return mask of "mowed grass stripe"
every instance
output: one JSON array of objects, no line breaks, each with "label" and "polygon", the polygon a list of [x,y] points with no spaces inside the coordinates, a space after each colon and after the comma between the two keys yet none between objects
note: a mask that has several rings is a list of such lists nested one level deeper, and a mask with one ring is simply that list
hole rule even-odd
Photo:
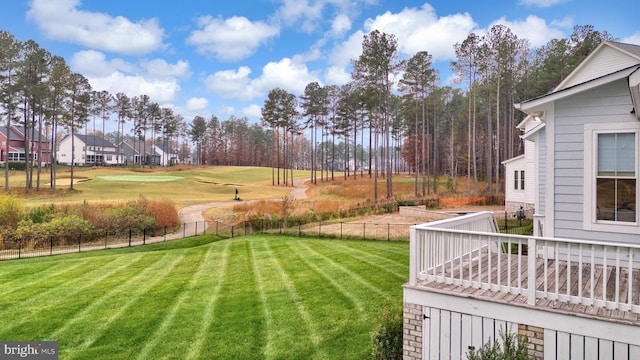
[{"label": "mowed grass stripe", "polygon": [[[34,303],[31,308],[20,308],[20,311],[16,311],[5,314],[4,318],[6,325],[0,328],[0,338],[9,338],[14,339],[27,337],[45,340],[54,339],[49,336],[62,327],[72,318],[97,299],[103,296],[114,288],[122,283],[123,279],[128,278],[128,274],[132,273],[132,269],[143,268],[152,264],[158,260],[157,256],[147,256],[142,258],[138,257],[125,267],[116,272],[109,277],[91,287],[86,288],[76,293],[73,297],[63,296],[57,299],[48,299],[38,305]],[[85,272],[94,273],[99,269],[92,266],[90,262],[85,266]],[[61,289],[71,291],[67,285],[61,285]],[[75,261],[70,264],[75,266]]]},{"label": "mowed grass stripe", "polygon": [[[184,333],[175,339],[165,335],[186,327],[192,329],[192,324],[195,319],[204,323],[210,322],[212,308],[217,296],[216,291],[219,287],[220,282],[211,278],[217,278],[224,273],[224,264],[227,260],[212,256],[214,252],[219,254],[219,247],[209,246],[191,277],[188,284],[178,296],[172,307],[164,317],[160,325],[150,336],[144,347],[137,356],[138,360],[149,358],[152,352],[162,352],[163,348],[183,346],[190,349],[190,354],[186,358],[193,358],[195,354],[199,352],[203,331],[200,335]],[[196,311],[193,304],[197,304],[197,309],[205,308],[204,315],[200,321],[200,313]],[[181,340],[181,345],[174,343],[168,344],[162,340],[166,339],[173,340]],[[213,296],[205,296],[213,284]],[[202,302],[208,298],[210,299],[205,306]],[[199,342],[194,345],[193,341]],[[219,267],[222,262],[222,268]]]},{"label": "mowed grass stripe", "polygon": [[229,260],[225,276],[221,280],[222,284],[213,314],[213,320],[205,335],[202,350],[197,359],[260,359],[266,336],[264,314],[260,311],[261,305],[257,289],[256,279],[251,261],[251,241],[243,236],[242,238],[229,239]]},{"label": "mowed grass stripe", "polygon": [[[13,293],[21,292],[26,288],[36,286],[39,284],[48,284],[57,277],[64,277],[69,272],[79,269],[82,271],[82,267],[86,264],[86,260],[84,261],[80,261],[72,265],[67,263],[62,262],[58,263],[58,266],[52,266],[48,268],[46,272],[42,271],[27,274],[17,277],[11,282],[7,284],[9,290],[0,293],[0,298],[2,298]],[[16,285],[12,284],[16,282]]]},{"label": "mowed grass stripe", "polygon": [[89,346],[109,324],[121,315],[123,311],[165,276],[183,258],[165,253],[152,265],[143,270],[120,285],[112,289],[107,293],[93,301],[80,312],[70,319],[61,327],[50,335],[52,339],[66,339],[61,347],[61,353],[65,358],[72,357],[74,353]]},{"label": "mowed grass stripe", "polygon": [[[100,269],[101,273],[98,277],[93,271],[87,271],[86,266],[81,269],[81,276],[72,276],[69,278],[64,278],[57,282],[47,284],[48,290],[42,291],[43,289],[36,286],[28,287],[33,291],[24,291],[19,294],[20,296],[13,299],[7,296],[3,296],[2,300],[4,307],[0,309],[0,318],[3,318],[6,313],[16,314],[22,311],[28,314],[33,312],[39,310],[39,303],[46,301],[51,306],[53,306],[69,297],[72,297],[79,292],[85,289],[90,288],[107,278],[131,265],[133,259],[125,257],[112,257],[105,259],[106,263],[91,264],[92,268],[98,265]],[[142,255],[137,256],[139,259]]]},{"label": "mowed grass stripe", "polygon": [[[349,276],[353,276],[355,280],[367,285],[371,289],[385,298],[401,294],[402,288],[394,289],[393,293],[387,291],[375,285],[376,284],[401,281],[402,283],[408,276],[408,271],[406,276],[398,276],[387,271],[379,271],[380,266],[375,267],[379,269],[372,269],[370,264],[366,261],[358,257],[351,255],[350,250],[333,246],[331,242],[310,242],[306,244],[317,253],[323,256],[335,266],[340,266]],[[408,263],[404,267],[408,268]],[[392,272],[397,272],[400,270],[395,270]]]},{"label": "mowed grass stripe", "polygon": [[[305,247],[307,243],[321,242],[325,240],[297,240],[279,241],[274,239],[270,242],[274,248],[279,244],[277,254],[281,255],[286,254],[280,261],[283,266],[304,302],[321,338],[319,348],[323,350],[322,356],[329,359],[345,358],[345,353],[351,354],[351,358],[367,358],[368,348],[353,349],[354,339],[358,339],[355,343],[368,343],[373,321],[369,313],[372,308],[382,297],[374,295],[370,289],[346,275],[342,268],[335,268],[323,258]],[[347,297],[331,283],[341,283],[345,285],[340,287],[348,292]],[[321,272],[335,280],[327,281],[325,277],[314,269],[323,268]],[[358,311],[353,299],[365,309],[369,310]],[[359,352],[358,356],[352,355]],[[315,266],[309,267],[309,263]]]},{"label": "mowed grass stripe", "polygon": [[363,300],[358,297],[353,290],[352,286],[352,282],[345,278],[341,270],[335,271],[335,267],[322,267],[318,264],[319,260],[324,260],[315,253],[311,253],[308,247],[303,244],[308,241],[301,240],[297,242],[288,242],[287,245],[292,254],[295,254],[299,260],[303,262],[305,266],[314,271],[335,288],[341,296],[349,302],[353,306],[345,306],[351,310],[355,309],[361,317],[364,313],[365,309]]},{"label": "mowed grass stripe", "polygon": [[[353,271],[348,267],[344,265],[339,261],[333,260],[335,259],[324,254],[320,251],[316,250],[313,246],[319,247],[317,246],[325,247],[315,242],[300,242],[300,244],[296,244],[302,247],[310,254],[316,257],[320,261],[324,262],[326,266],[333,268],[341,272],[348,278],[363,286],[365,288],[375,293],[384,298],[388,296],[384,290],[377,287],[363,277],[357,272]],[[340,255],[345,255],[341,253],[337,253]]]},{"label": "mowed grass stripe", "polygon": [[408,280],[408,274],[401,269],[408,266],[408,264],[404,264],[389,259],[383,256],[377,255],[352,246],[346,246],[335,243],[323,243],[322,245],[327,248],[336,249],[341,249],[343,254],[347,255],[353,259],[365,263],[382,271],[393,275],[401,279]]},{"label": "mowed grass stripe", "polygon": [[269,306],[265,288],[267,284],[260,271],[261,264],[258,261],[258,257],[256,254],[256,246],[251,246],[251,256],[254,275],[255,273],[258,294],[265,320],[266,329],[265,330],[265,345],[263,348],[263,354],[265,359],[271,359],[275,358],[278,351],[276,347],[275,338],[275,333],[277,330],[274,324],[273,316]]},{"label": "mowed grass stripe", "polygon": [[[207,266],[207,273],[209,277],[204,279],[200,289],[202,293],[198,292],[194,292],[191,297],[193,300],[188,303],[191,306],[190,313],[194,315],[191,317],[187,316],[188,321],[194,321],[191,319],[197,319],[202,307],[201,301],[205,301],[203,315],[196,333],[192,338],[178,338],[185,345],[189,345],[190,350],[187,358],[192,359],[206,356],[204,349],[206,335],[207,331],[213,325],[215,306],[219,296],[223,281],[226,276],[229,258],[230,241],[224,243],[224,248],[220,252],[220,246],[211,246],[208,252],[208,256],[215,249],[215,256],[210,257],[206,260]],[[174,348],[183,348],[179,344]],[[177,339],[171,338],[172,342]]]},{"label": "mowed grass stripe", "polygon": [[407,259],[409,255],[407,243],[395,242],[381,242],[377,241],[355,242],[352,241],[346,242],[337,243],[337,246],[347,249],[351,252],[355,252],[365,254],[370,258],[374,258],[383,262],[387,263],[391,266],[402,269],[408,265]]},{"label": "mowed grass stripe", "polygon": [[[282,263],[292,260],[289,255],[282,251],[272,251],[271,244],[282,246],[281,242],[277,241],[272,242],[273,237],[259,239],[253,238],[252,245],[255,255],[259,260],[260,265],[258,270],[266,290],[265,295],[266,301],[265,306],[272,315],[272,328],[268,329],[271,334],[272,340],[276,339],[277,343],[270,347],[273,351],[266,357],[289,358],[295,354],[306,353],[307,358],[326,358],[319,346],[321,338],[317,329],[317,325],[312,318],[307,309],[303,298],[294,285],[289,273],[285,270],[278,255],[283,255]],[[290,326],[293,321],[297,326],[294,332]],[[307,269],[297,267],[301,272]]]},{"label": "mowed grass stripe", "polygon": [[116,352],[117,356],[110,356],[111,359],[132,359],[143,350],[147,342],[151,341],[155,333],[174,306],[181,293],[185,291],[195,271],[202,262],[206,253],[205,251],[188,249],[190,250],[169,253],[173,260],[168,266],[165,272],[157,274],[158,279],[153,279],[147,287],[145,281],[138,292],[139,296],[122,298],[126,301],[119,312],[113,313],[110,320],[105,325],[103,331],[96,331],[74,350],[78,350],[76,358],[85,359],[93,359],[100,358],[105,352],[109,354]]}]

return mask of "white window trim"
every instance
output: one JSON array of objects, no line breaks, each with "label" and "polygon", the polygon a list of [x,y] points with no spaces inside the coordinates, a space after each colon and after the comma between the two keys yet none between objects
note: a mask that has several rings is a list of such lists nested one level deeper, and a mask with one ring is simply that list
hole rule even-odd
[{"label": "white window trim", "polygon": [[634,132],[636,141],[636,198],[640,197],[640,174],[638,173],[640,169],[640,122],[626,122],[622,123],[586,124],[584,128],[584,192],[583,224],[584,230],[620,233],[637,234],[640,228],[638,204],[640,206],[640,199],[636,199],[636,222],[627,222],[597,221],[595,204],[596,194],[596,169],[597,149],[595,145],[597,142],[597,135],[603,133],[611,133]]}]

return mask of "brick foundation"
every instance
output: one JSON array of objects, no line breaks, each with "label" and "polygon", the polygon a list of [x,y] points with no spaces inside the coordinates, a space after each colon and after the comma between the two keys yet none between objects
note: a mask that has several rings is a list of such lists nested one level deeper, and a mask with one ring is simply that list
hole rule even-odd
[{"label": "brick foundation", "polygon": [[536,359],[543,359],[544,355],[544,329],[542,328],[529,325],[519,324],[518,329],[518,334],[528,337],[528,354]]},{"label": "brick foundation", "polygon": [[423,317],[422,306],[416,304],[404,303],[403,312],[403,360],[418,360],[422,359],[422,349],[423,341],[422,337],[423,331],[422,327],[423,321]]}]

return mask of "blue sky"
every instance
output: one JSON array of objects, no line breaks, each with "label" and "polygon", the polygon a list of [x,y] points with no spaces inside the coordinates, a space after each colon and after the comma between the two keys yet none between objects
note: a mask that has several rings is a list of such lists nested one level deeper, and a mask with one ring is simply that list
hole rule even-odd
[{"label": "blue sky", "polygon": [[594,25],[597,31],[606,31],[624,42],[640,44],[640,0],[492,0],[438,0],[434,1],[336,0],[175,1],[157,0],[32,0],[3,2],[0,18],[0,29],[8,31],[22,41],[33,39],[53,54],[64,57],[72,69],[88,78],[94,90],[107,90],[112,93],[124,92],[130,96],[146,94],[162,106],[172,107],[189,122],[197,115],[209,118],[212,114],[225,121],[231,114],[258,123],[261,108],[269,90],[279,87],[299,96],[309,82],[316,81],[324,85],[342,85],[350,80],[350,63],[360,55],[363,35],[375,29],[397,36],[400,57],[406,58],[424,49],[434,56],[435,65],[441,72],[441,83],[446,84],[450,76],[449,63],[454,57],[453,44],[463,41],[471,31],[482,35],[494,24],[505,24],[520,38],[527,38],[534,47],[544,45],[551,39],[568,37],[575,25]]}]

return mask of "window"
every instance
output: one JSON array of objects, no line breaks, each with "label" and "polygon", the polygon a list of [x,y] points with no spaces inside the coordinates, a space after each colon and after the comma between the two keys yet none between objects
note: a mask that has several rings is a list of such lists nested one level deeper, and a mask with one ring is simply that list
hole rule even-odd
[{"label": "window", "polygon": [[525,189],[525,172],[526,171],[522,170],[520,172],[520,189],[523,190]]},{"label": "window", "polygon": [[640,201],[638,194],[640,187],[638,176],[640,168],[640,121],[633,122],[586,124],[584,136],[585,153],[584,162],[584,230],[632,234],[638,234],[640,225],[640,215],[637,210],[637,206]]},{"label": "window", "polygon": [[514,189],[517,190],[518,190],[518,178],[519,180],[518,174],[518,170],[515,170],[514,173]]},{"label": "window", "polygon": [[636,133],[602,133],[597,135],[596,200],[597,207],[596,220],[624,222],[636,222],[635,210],[636,202]]}]

